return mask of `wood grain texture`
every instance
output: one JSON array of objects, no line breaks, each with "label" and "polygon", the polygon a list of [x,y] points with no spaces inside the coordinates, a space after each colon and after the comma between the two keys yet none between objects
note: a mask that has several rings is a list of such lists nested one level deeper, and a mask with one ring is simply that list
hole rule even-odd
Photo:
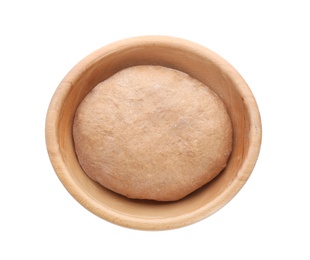
[{"label": "wood grain texture", "polygon": [[[189,41],[177,38],[161,36],[142,36],[123,40],[104,47],[91,54],[75,66],[65,77],[58,87],[51,101],[46,118],[46,144],[50,159],[57,175],[70,194],[87,209],[102,218],[119,225],[136,229],[159,230],[176,228],[191,224],[209,216],[221,208],[232,199],[247,181],[255,165],[260,150],[262,131],[259,111],[254,97],[246,83],[237,71],[228,63],[216,54],[204,47]],[[72,129],[74,116],[77,108],[86,95],[98,84],[122,69],[137,65],[159,65],[178,70],[186,73],[208,86],[219,95],[226,107],[232,123],[233,133],[233,148],[227,166],[221,174],[205,186],[176,202],[159,202],[129,199],[106,189],[89,178],[83,171],[78,162],[74,147]]]}]

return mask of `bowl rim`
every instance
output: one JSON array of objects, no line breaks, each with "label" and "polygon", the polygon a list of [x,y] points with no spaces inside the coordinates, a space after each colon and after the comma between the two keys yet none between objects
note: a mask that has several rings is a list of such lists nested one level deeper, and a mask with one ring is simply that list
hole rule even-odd
[{"label": "bowl rim", "polygon": [[[168,36],[150,35],[152,36],[141,36],[123,39],[100,48],[87,56],[74,66],[66,75],[57,88],[50,102],[46,116],[45,129],[45,134],[46,146],[51,163],[59,179],[70,194],[81,204],[92,213],[110,222],[126,227],[145,230],[159,230],[179,228],[199,221],[213,214],[227,204],[240,190],[248,179],[253,170],[259,155],[262,136],[262,130],[260,114],[256,101],[248,85],[234,67],[221,57],[207,48],[191,41],[179,38]],[[62,106],[70,92],[73,82],[82,75],[86,68],[92,65],[97,60],[111,52],[117,50],[151,44],[156,45],[168,45],[180,49],[189,51],[198,55],[206,57],[222,70],[229,74],[235,86],[242,97],[244,106],[250,107],[248,110],[250,123],[249,138],[251,138],[251,145],[246,156],[247,162],[242,164],[239,170],[238,176],[229,187],[222,192],[210,203],[190,213],[174,217],[162,219],[157,219],[140,218],[129,215],[125,215],[101,204],[97,201],[86,194],[82,188],[76,183],[68,173],[68,169],[61,154],[57,129],[57,123],[61,119],[62,113]]]}]

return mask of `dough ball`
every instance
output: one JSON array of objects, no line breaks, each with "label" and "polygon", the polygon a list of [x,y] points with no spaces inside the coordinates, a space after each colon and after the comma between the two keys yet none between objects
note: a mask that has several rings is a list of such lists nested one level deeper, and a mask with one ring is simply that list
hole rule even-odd
[{"label": "dough ball", "polygon": [[126,68],[99,84],[84,98],[76,112],[73,128],[73,134],[76,152],[80,165],[88,176],[105,187],[115,192],[134,199],[145,199],[161,201],[171,201],[180,199],[204,185],[220,173],[225,167],[232,149],[232,130],[230,118],[222,101],[211,89],[183,72],[161,66],[143,65]]}]

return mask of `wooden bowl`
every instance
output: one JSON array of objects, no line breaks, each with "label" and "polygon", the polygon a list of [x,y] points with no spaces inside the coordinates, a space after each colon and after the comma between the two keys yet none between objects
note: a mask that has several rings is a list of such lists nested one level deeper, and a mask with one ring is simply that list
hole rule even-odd
[{"label": "wooden bowl", "polygon": [[[161,36],[145,36],[122,40],[104,47],[96,51],[77,64],[65,77],[58,87],[51,101],[46,118],[46,144],[50,159],[56,173],[68,192],[83,206],[98,216],[106,220],[122,226],[138,229],[149,230],[160,230],[177,228],[191,224],[209,216],[221,208],[232,199],[245,183],[249,177],[255,165],[259,153],[261,141],[261,124],[259,111],[255,100],[249,88],[243,79],[233,67],[216,54],[204,47],[189,41],[177,38]],[[210,87],[218,94],[225,104],[232,121],[233,129],[233,149],[226,168],[215,179],[196,191],[181,200],[173,202],[160,202],[129,199],[105,188],[90,179],[83,171],[76,156],[72,134],[72,127],[76,109],[84,98],[99,82],[103,81],[124,68],[141,64],[152,65],[160,65],[179,70],[188,74]]]}]

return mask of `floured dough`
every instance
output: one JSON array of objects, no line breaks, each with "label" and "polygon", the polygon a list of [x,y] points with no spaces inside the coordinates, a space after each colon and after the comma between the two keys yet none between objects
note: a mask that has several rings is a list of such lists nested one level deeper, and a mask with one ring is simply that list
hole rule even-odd
[{"label": "floured dough", "polygon": [[211,180],[221,172],[226,165],[232,146],[232,129],[229,116],[221,99],[208,87],[184,73],[179,71],[159,66],[144,65],[131,67],[123,70],[97,85],[85,98],[81,103],[75,115],[73,131],[76,152],[80,165],[90,178],[107,188],[130,198],[146,199],[162,201],[171,201],[180,199],[197,189]]}]

